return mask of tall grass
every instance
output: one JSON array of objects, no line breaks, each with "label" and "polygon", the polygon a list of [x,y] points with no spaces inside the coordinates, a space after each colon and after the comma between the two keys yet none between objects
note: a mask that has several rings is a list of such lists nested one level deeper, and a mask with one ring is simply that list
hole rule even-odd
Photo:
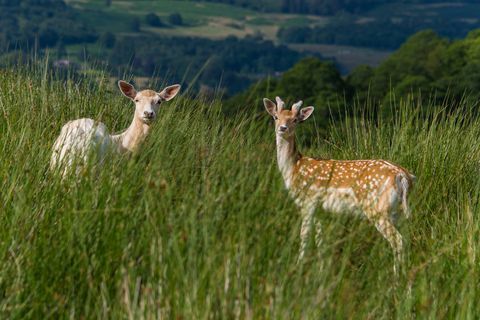
[{"label": "tall grass", "polygon": [[317,139],[304,154],[346,159],[381,157],[399,163],[417,174],[418,181],[411,199],[413,218],[400,224],[408,252],[403,274],[397,285],[393,285],[392,254],[388,244],[366,220],[317,212],[324,225],[323,247],[317,250],[311,244],[304,264],[296,265],[300,219],[297,210],[285,191],[276,165],[274,135],[267,115],[246,114],[224,119],[220,104],[178,98],[164,106],[152,134],[136,155],[110,158],[101,172],[87,172],[77,179],[61,183],[48,169],[51,147],[63,123],[74,118],[89,117],[103,121],[113,132],[126,128],[132,118],[133,106],[111,85],[54,81],[40,69],[0,72],[0,302],[0,318],[165,318],[183,319],[228,318],[310,319],[333,318],[472,318],[479,318],[479,234],[478,177],[480,121],[471,116],[470,106],[460,106],[455,113],[425,108],[410,100],[394,106],[395,119],[364,117],[335,123],[327,140]]}]

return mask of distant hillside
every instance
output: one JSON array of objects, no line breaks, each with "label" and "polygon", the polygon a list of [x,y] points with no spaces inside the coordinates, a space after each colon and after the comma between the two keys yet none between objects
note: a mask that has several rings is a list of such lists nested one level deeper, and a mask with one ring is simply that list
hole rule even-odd
[{"label": "distant hillside", "polygon": [[[270,76],[278,76],[293,66],[299,59],[310,56],[325,57],[345,76],[361,63],[376,67],[394,50],[399,48],[411,34],[428,28],[449,39],[464,38],[472,29],[480,28],[480,4],[464,1],[454,3],[414,1],[275,1],[271,0],[214,2],[174,0],[151,1],[51,0],[33,0],[7,1],[0,1],[0,65],[7,66],[14,62],[28,60],[34,50],[39,56],[47,53],[57,69],[81,76],[101,70],[114,77],[128,73],[145,80],[152,78],[163,82],[165,77],[185,82],[210,93],[218,90],[228,96],[238,93],[260,79]],[[334,15],[311,12],[308,8],[320,3],[335,7],[338,12]],[[288,3],[292,8],[282,9],[279,5]]]}]

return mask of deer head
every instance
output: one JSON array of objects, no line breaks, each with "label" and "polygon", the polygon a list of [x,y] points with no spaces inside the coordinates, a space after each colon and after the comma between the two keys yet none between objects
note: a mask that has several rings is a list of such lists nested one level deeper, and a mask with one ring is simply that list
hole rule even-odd
[{"label": "deer head", "polygon": [[138,92],[135,90],[134,86],[122,80],[117,83],[123,95],[124,95],[135,103],[136,110],[135,111],[135,118],[139,119],[145,124],[149,125],[154,122],[159,108],[162,102],[171,100],[177,95],[181,87],[181,86],[177,84],[164,88],[162,91],[158,92],[151,90],[145,90]]},{"label": "deer head", "polygon": [[293,135],[296,127],[299,123],[304,121],[310,117],[314,110],[314,107],[310,106],[309,107],[301,108],[303,102],[299,101],[293,105],[291,110],[285,110],[285,104],[280,97],[276,97],[276,104],[272,101],[267,98],[264,98],[264,105],[267,111],[273,118],[275,122],[275,129],[277,136],[283,136],[281,137],[289,136]]}]

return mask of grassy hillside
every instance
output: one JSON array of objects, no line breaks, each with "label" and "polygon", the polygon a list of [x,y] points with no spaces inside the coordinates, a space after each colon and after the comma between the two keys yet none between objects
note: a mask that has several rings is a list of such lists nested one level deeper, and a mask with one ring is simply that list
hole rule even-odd
[{"label": "grassy hillside", "polygon": [[[422,107],[426,114],[420,115],[420,107],[413,101],[394,103],[394,120],[365,116],[360,120],[344,119],[332,125],[328,140],[313,139],[310,148],[302,148],[305,153],[318,156],[348,159],[380,157],[402,164],[417,175],[418,183],[411,199],[413,218],[400,224],[408,252],[403,274],[396,289],[393,285],[391,250],[374,228],[362,219],[316,212],[324,225],[323,247],[319,250],[310,247],[303,265],[296,265],[300,221],[297,210],[284,189],[275,162],[274,133],[268,115],[251,113],[225,119],[217,103],[208,104],[183,97],[165,105],[150,137],[139,153],[131,157],[112,157],[99,175],[89,172],[63,185],[48,170],[51,147],[62,125],[71,118],[88,117],[101,120],[115,131],[126,128],[132,115],[132,106],[112,85],[86,80],[82,83],[56,82],[38,66],[27,70],[0,71],[0,263],[0,318],[167,318],[182,319],[225,318],[311,319],[328,318],[476,318],[480,315],[478,281],[480,274],[478,259],[480,221],[478,169],[480,121],[472,116],[469,106],[462,106],[455,115]],[[302,146],[306,139],[304,130],[298,133]]]}]

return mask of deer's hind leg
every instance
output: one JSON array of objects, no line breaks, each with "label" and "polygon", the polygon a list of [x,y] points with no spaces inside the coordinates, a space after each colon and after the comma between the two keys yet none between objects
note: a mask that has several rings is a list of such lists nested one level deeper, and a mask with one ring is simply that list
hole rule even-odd
[{"label": "deer's hind leg", "polygon": [[398,275],[400,266],[403,262],[403,241],[402,237],[400,233],[396,228],[393,222],[389,219],[389,214],[369,211],[366,215],[369,220],[373,222],[376,228],[388,242],[392,248],[394,257],[394,267],[393,267],[395,275]]}]

